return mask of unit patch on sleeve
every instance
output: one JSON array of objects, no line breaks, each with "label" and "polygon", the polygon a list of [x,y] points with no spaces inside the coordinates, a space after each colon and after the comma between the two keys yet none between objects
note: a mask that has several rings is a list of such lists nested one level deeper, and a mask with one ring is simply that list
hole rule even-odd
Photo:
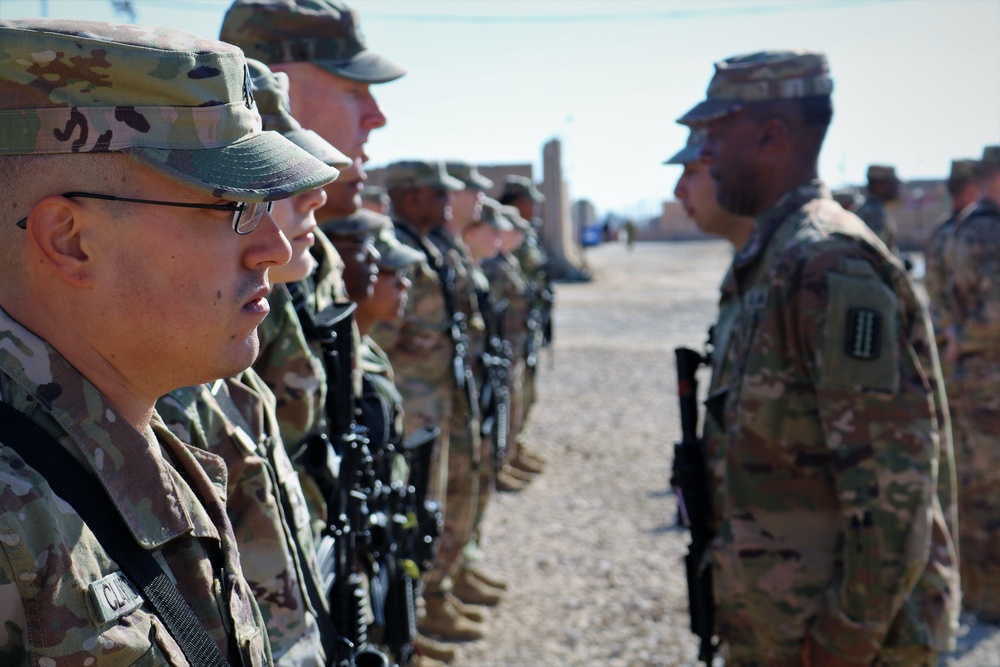
[{"label": "unit patch on sleeve", "polygon": [[881,316],[879,312],[865,308],[849,308],[847,312],[846,327],[844,334],[845,354],[850,357],[861,360],[870,360],[878,358],[880,353],[881,331]]}]

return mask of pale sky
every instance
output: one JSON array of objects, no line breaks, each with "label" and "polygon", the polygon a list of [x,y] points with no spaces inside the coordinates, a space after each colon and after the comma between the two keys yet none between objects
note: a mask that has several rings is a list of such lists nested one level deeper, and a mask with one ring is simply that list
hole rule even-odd
[{"label": "pale sky", "polygon": [[[945,176],[952,157],[979,157],[984,145],[1000,143],[1000,0],[621,0],[596,2],[587,0],[354,0],[369,47],[407,68],[410,73],[396,82],[375,86],[375,93],[390,123],[372,134],[368,150],[372,167],[407,158],[451,158],[483,163],[534,162],[540,179],[541,146],[552,136],[564,139],[565,174],[572,198],[590,198],[602,213],[613,210],[637,217],[658,212],[661,200],[669,199],[680,168],[660,164],[684,143],[688,131],[673,121],[703,97],[716,60],[748,51],[798,47],[826,52],[834,80],[835,117],[821,157],[821,175],[831,186],[861,182],[869,162],[894,163],[902,179]],[[216,37],[228,0],[134,0],[138,23],[170,26]],[[116,20],[109,0],[0,0],[0,18],[39,16],[45,4],[50,17]]]}]

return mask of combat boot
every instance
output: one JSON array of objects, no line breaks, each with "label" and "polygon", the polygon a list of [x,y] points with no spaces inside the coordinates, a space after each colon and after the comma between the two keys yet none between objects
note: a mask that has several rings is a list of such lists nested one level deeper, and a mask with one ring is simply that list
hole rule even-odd
[{"label": "combat boot", "polygon": [[502,470],[496,474],[496,489],[501,492],[517,492],[522,491],[527,487],[527,483],[516,479],[507,474]]},{"label": "combat boot", "polygon": [[492,574],[488,574],[479,568],[477,567],[468,567],[464,569],[467,574],[493,588],[503,591],[509,590],[507,582]]},{"label": "combat boot", "polygon": [[485,629],[483,625],[464,616],[448,603],[444,595],[425,596],[425,616],[418,621],[418,628],[420,633],[458,641],[465,641],[481,639],[485,636]]},{"label": "combat boot", "polygon": [[469,619],[478,623],[483,623],[486,619],[486,615],[484,607],[474,604],[466,603],[453,593],[445,597],[448,603],[458,611],[462,615]]},{"label": "combat boot", "polygon": [[547,463],[547,460],[529,447],[519,438],[517,441],[517,456],[522,457],[536,464],[544,467]]},{"label": "combat boot", "polygon": [[437,641],[418,633],[415,639],[415,645],[418,654],[425,658],[430,658],[445,663],[450,663],[456,658],[456,652],[455,648],[446,644]]},{"label": "combat boot", "polygon": [[492,587],[468,574],[468,570],[463,569],[461,573],[455,579],[452,591],[453,595],[457,596],[462,602],[475,605],[493,606],[499,603],[502,597],[502,590]]},{"label": "combat boot", "polygon": [[532,482],[535,476],[512,465],[505,465],[501,471],[505,473],[509,476],[522,482],[527,483]]},{"label": "combat boot", "polygon": [[528,456],[523,449],[519,449],[517,453],[510,462],[510,466],[515,469],[531,474],[540,474],[544,469],[544,464]]}]

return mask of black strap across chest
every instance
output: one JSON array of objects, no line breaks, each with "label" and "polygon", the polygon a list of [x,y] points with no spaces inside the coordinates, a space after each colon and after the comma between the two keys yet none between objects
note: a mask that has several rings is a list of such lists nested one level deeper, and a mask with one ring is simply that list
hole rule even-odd
[{"label": "black strap across chest", "polygon": [[12,449],[29,465],[45,478],[53,492],[72,506],[98,539],[100,544],[121,569],[163,622],[189,662],[196,667],[230,667],[218,646],[150,552],[138,544],[103,488],[91,472],[87,470],[49,434],[24,415],[7,404],[0,402],[0,422],[3,426],[0,436],[3,445]]}]

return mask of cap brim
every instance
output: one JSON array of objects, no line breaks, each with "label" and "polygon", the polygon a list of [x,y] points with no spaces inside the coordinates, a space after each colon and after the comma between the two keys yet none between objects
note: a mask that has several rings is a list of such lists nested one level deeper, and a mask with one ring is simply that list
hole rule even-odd
[{"label": "cap brim", "polygon": [[500,231],[512,231],[514,228],[514,224],[509,219],[502,215],[499,214],[494,217],[493,221],[486,221],[484,218],[484,223],[489,225]]},{"label": "cap brim", "polygon": [[743,108],[744,103],[736,100],[726,100],[712,99],[702,101],[677,120],[678,123],[685,125],[695,125],[704,124],[735,112]]},{"label": "cap brim", "polygon": [[304,128],[283,133],[284,137],[288,139],[301,148],[326,164],[339,169],[344,169],[352,166],[352,160],[315,132]]},{"label": "cap brim", "polygon": [[346,60],[315,60],[311,62],[330,72],[344,78],[367,83],[386,83],[397,79],[406,74],[406,70],[385,58],[369,50],[365,50]]},{"label": "cap brim", "polygon": [[701,151],[701,145],[696,146],[686,146],[676,153],[670,158],[663,162],[664,165],[684,165],[699,159]]},{"label": "cap brim", "polygon": [[467,186],[484,192],[488,191],[494,187],[494,182],[491,180],[481,175],[470,177],[470,181]]},{"label": "cap brim", "polygon": [[378,262],[378,266],[391,269],[397,269],[406,267],[418,263],[424,259],[424,254],[401,243],[397,245],[386,247],[379,245],[379,250],[381,257]]},{"label": "cap brim", "polygon": [[272,201],[294,196],[320,187],[336,179],[340,171],[322,162],[274,131],[264,131],[224,147],[192,150],[176,150],[153,148],[129,148],[122,151],[138,162],[197,191],[231,201]]},{"label": "cap brim", "polygon": [[464,182],[449,175],[447,175],[440,179],[428,185],[431,187],[437,187],[452,191],[459,191],[463,190],[467,187]]}]

